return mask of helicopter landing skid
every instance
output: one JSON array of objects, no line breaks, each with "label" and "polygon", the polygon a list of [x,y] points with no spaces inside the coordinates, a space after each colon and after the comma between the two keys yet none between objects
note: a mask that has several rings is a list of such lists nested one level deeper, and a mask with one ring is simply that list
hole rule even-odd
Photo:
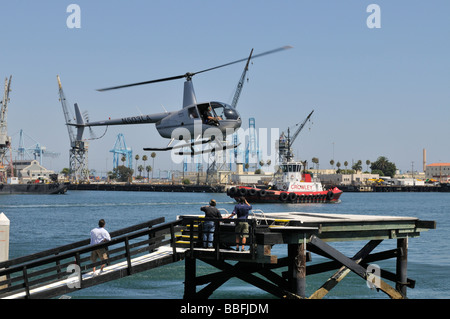
[{"label": "helicopter landing skid", "polygon": [[204,150],[194,151],[191,147],[191,151],[185,151],[187,152],[181,151],[178,153],[175,154],[177,155],[189,155],[193,156],[195,155],[207,153],[212,152],[212,153],[216,152],[223,151],[230,149],[233,149],[239,146],[241,144],[236,144],[238,145],[231,145],[219,147],[215,147]]},{"label": "helicopter landing skid", "polygon": [[207,139],[209,140],[203,140],[199,142],[197,141],[190,143],[183,144],[181,145],[177,145],[172,147],[158,148],[143,148],[144,151],[165,151],[182,148],[189,147],[193,147],[198,145],[202,145],[208,143],[212,141],[212,139]]}]

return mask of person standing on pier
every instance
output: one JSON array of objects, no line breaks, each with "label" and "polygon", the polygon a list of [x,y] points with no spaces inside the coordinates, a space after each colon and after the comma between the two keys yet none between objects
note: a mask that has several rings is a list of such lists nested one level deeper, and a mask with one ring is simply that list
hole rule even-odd
[{"label": "person standing on pier", "polygon": [[[104,228],[105,224],[105,219],[100,219],[98,223],[98,227],[92,229],[90,233],[91,238],[90,245],[94,245],[105,242],[110,241],[111,239],[109,232]],[[91,252],[91,261],[94,262],[96,261],[97,257],[101,260],[107,259],[107,248],[101,248]],[[102,272],[105,265],[103,263],[101,266],[100,272]],[[94,265],[93,270],[93,275],[95,275],[96,268]]]},{"label": "person standing on pier", "polygon": [[213,244],[215,228],[215,221],[210,219],[221,219],[222,217],[221,213],[216,207],[216,201],[213,199],[211,199],[209,205],[210,206],[205,206],[201,207],[201,211],[205,212],[205,217],[206,219],[203,224],[203,244],[204,248],[212,248]]},{"label": "person standing on pier", "polygon": [[242,246],[241,251],[245,251],[246,238],[248,237],[249,229],[249,225],[247,221],[248,217],[249,211],[252,210],[252,206],[248,203],[245,197],[240,197],[239,202],[234,208],[233,213],[227,218],[231,218],[235,215],[237,215],[238,222],[235,227],[236,239],[236,250],[239,251],[239,245],[242,240]]}]

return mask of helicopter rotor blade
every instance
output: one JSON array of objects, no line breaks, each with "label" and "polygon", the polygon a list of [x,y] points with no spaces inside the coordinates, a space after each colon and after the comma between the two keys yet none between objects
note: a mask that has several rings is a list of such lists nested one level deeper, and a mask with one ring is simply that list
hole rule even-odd
[{"label": "helicopter rotor blade", "polygon": [[[220,68],[248,60],[248,57],[241,59],[231,62],[218,66],[195,72],[190,75],[194,75],[205,72]],[[279,48],[268,51],[258,54],[254,55],[250,58],[255,58],[274,53],[288,49],[292,48],[292,46],[284,46]]]},{"label": "helicopter rotor blade", "polygon": [[[182,75],[180,75],[153,80],[122,85],[111,87],[96,90],[101,92],[111,90],[130,87],[148,84],[167,81],[175,80],[183,78],[189,79],[193,76],[197,74],[202,73],[209,71],[227,66],[248,60],[248,57],[241,59],[231,62],[210,68],[199,71],[192,73],[189,72]],[[284,46],[279,48],[268,51],[258,54],[252,56],[252,59],[255,58],[274,53],[288,49],[292,48],[292,46]]]},{"label": "helicopter rotor blade", "polygon": [[123,85],[105,88],[101,89],[98,89],[96,90],[101,92],[111,90],[123,88],[135,86],[148,84],[166,81],[169,81],[179,79],[186,77],[186,74],[182,75],[164,78],[148,81],[134,83]]}]

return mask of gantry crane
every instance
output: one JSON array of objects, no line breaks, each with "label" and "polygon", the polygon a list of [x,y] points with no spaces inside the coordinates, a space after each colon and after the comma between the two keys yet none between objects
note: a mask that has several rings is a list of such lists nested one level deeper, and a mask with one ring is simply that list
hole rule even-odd
[{"label": "gantry crane", "polygon": [[[34,158],[37,161],[39,157],[39,164],[43,165],[43,157],[57,158],[60,154],[52,151],[48,151],[46,147],[42,145],[24,132],[23,129],[20,129],[19,134],[19,145],[16,151],[17,151],[18,159],[22,160]],[[25,142],[25,137],[27,137],[27,141],[31,140],[33,144],[30,146],[25,146],[26,140]]]},{"label": "gantry crane", "polygon": [[[5,80],[4,93],[3,100],[0,101],[1,105],[0,114],[0,182],[5,182],[7,178],[7,169],[9,168],[11,176],[14,176],[12,161],[11,144],[11,138],[8,134],[7,129],[7,108],[9,100],[9,93],[11,90],[11,82],[12,76],[10,76],[9,81],[7,77]],[[7,158],[9,154],[9,159]]]},{"label": "gantry crane", "polygon": [[122,160],[122,157],[125,157],[125,161],[124,165],[129,168],[131,169],[132,167],[132,152],[131,148],[127,147],[125,140],[125,139],[122,133],[119,133],[117,137],[116,141],[112,150],[109,151],[114,154],[113,157],[113,169],[117,168],[119,165],[119,160]]},{"label": "gantry crane", "polygon": [[[78,125],[76,135],[74,129],[73,116],[70,115],[67,107],[65,95],[63,91],[59,75],[57,77],[59,89],[59,94],[62,107],[69,135],[70,143],[69,158],[70,180],[74,182],[81,182],[89,180],[88,157],[88,142],[82,138],[84,127]],[[75,102],[76,124],[82,124],[83,120],[77,104]]]}]

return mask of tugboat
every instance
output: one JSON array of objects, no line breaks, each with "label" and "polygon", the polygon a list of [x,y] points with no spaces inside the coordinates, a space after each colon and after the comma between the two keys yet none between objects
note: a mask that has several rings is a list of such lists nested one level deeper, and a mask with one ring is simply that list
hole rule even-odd
[{"label": "tugboat", "polygon": [[302,172],[303,162],[284,162],[279,169],[280,173],[275,176],[268,189],[242,186],[232,187],[227,190],[227,195],[236,200],[240,197],[245,197],[249,203],[337,203],[340,197],[343,192],[335,186],[325,190],[320,181],[316,178],[313,179],[310,174]]},{"label": "tugboat", "polygon": [[299,162],[293,161],[293,153],[290,147],[314,112],[314,109],[302,123],[291,138],[289,127],[287,137],[282,133],[278,141],[278,146],[280,165],[278,170],[270,184],[269,189],[243,186],[232,187],[227,190],[227,195],[234,199],[241,197],[245,197],[249,203],[337,203],[343,192],[335,186],[325,190],[318,178],[312,178],[310,174],[306,173],[302,168],[306,168],[306,162]]}]

